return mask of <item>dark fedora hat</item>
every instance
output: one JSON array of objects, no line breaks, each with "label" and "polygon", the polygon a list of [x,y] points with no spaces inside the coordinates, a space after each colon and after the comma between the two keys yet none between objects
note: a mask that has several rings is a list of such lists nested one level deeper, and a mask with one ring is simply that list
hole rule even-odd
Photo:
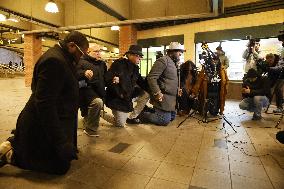
[{"label": "dark fedora hat", "polygon": [[142,57],[143,55],[142,51],[142,47],[138,45],[132,45],[128,48],[130,49],[124,54],[136,54]]}]

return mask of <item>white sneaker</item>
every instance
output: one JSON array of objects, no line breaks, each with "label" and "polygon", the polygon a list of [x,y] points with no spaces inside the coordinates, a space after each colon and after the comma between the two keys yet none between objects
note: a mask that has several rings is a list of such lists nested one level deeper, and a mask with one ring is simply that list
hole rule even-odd
[{"label": "white sneaker", "polygon": [[97,131],[95,131],[88,129],[84,129],[83,132],[87,135],[91,137],[99,137],[99,133],[98,135]]}]

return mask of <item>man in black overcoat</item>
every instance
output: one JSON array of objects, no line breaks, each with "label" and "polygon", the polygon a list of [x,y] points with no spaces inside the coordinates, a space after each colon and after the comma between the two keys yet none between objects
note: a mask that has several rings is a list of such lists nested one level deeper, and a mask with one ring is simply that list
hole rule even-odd
[{"label": "man in black overcoat", "polygon": [[65,174],[70,167],[71,160],[76,159],[76,132],[78,105],[78,81],[76,77],[76,73],[75,64],[87,50],[89,45],[85,36],[79,32],[73,31],[67,35],[65,39],[61,41],[42,55],[37,62],[34,68],[32,83],[31,87],[32,93],[24,108],[18,118],[15,132],[13,137],[11,137],[5,142],[0,145],[0,167],[8,163],[16,166],[25,169],[55,174]]},{"label": "man in black overcoat", "polygon": [[98,131],[100,117],[100,113],[103,108],[103,103],[105,96],[105,85],[104,76],[107,70],[106,63],[102,60],[101,60],[99,55],[100,51],[100,47],[96,44],[93,44],[89,46],[88,55],[84,55],[80,60],[77,66],[77,71],[79,83],[79,105],[81,112],[82,117],[84,117],[84,133],[89,136],[94,137],[94,136],[98,137]]},{"label": "man in black overcoat", "polygon": [[107,72],[105,77],[107,89],[106,92],[106,106],[112,110],[113,119],[107,119],[107,116],[103,115],[103,118],[112,123],[117,127],[124,127],[129,113],[133,110],[133,106],[132,99],[134,95],[135,88],[138,84],[138,86],[145,90],[146,88],[146,81],[142,77],[140,73],[139,74],[139,69],[138,65],[143,55],[142,51],[142,47],[138,45],[131,45],[126,53],[124,58],[121,58],[115,61]]}]

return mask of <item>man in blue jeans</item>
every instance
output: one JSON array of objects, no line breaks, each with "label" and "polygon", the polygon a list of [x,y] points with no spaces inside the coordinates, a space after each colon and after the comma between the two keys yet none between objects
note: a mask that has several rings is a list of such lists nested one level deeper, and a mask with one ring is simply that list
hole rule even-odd
[{"label": "man in blue jeans", "polygon": [[263,77],[258,75],[257,71],[253,69],[249,69],[245,77],[242,90],[242,93],[245,98],[243,99],[239,105],[240,109],[247,110],[251,112],[254,112],[252,120],[258,120],[262,119],[261,114],[262,108],[267,107],[269,104],[269,98],[271,97],[269,81],[267,77]]},{"label": "man in blue jeans", "polygon": [[164,126],[168,125],[171,121],[175,119],[175,115],[176,97],[178,90],[178,86],[177,65],[181,55],[184,51],[183,47],[177,42],[172,42],[169,46],[169,48],[166,55],[158,59],[154,64],[147,78],[148,86],[149,84],[151,102],[154,108],[154,112],[143,112],[141,118],[143,122],[153,123],[154,124]]}]

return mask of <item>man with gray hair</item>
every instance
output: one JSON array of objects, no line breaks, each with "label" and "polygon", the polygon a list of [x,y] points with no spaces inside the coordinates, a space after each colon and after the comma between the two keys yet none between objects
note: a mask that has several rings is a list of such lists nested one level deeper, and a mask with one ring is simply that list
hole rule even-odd
[{"label": "man with gray hair", "polygon": [[141,118],[143,122],[153,123],[154,124],[164,126],[168,125],[171,121],[175,119],[176,96],[178,91],[178,80],[177,69],[180,59],[180,57],[184,51],[184,50],[181,44],[177,42],[173,42],[169,44],[169,48],[166,55],[156,61],[153,66],[148,76],[147,77],[147,81],[150,89],[151,101],[153,105],[155,113],[149,112],[143,112]]},{"label": "man with gray hair", "polygon": [[105,96],[105,87],[104,76],[107,70],[106,63],[100,59],[100,47],[96,44],[91,44],[88,50],[88,54],[83,56],[80,60],[77,66],[77,72],[79,83],[79,105],[81,112],[82,117],[84,117],[84,133],[91,137],[99,137],[97,130],[99,126],[100,113],[103,108],[103,103]]}]

